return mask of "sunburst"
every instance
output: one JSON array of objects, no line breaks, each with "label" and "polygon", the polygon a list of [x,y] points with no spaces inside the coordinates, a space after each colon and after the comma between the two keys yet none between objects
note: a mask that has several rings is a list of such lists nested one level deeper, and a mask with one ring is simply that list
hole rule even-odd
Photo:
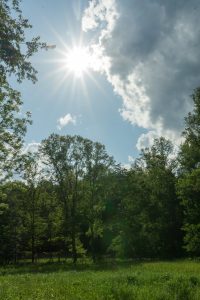
[{"label": "sunburst", "polygon": [[73,47],[73,48],[68,50],[66,54],[66,58],[65,63],[66,70],[73,74],[76,77],[81,77],[85,74],[83,73],[87,73],[88,71],[92,66],[92,60],[93,60],[92,56],[87,48],[79,46],[80,47]]}]

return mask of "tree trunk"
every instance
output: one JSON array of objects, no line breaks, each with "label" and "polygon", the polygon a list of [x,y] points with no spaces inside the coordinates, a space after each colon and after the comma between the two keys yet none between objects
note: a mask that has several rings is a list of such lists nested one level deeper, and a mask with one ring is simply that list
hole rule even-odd
[{"label": "tree trunk", "polygon": [[91,246],[92,258],[94,264],[96,261],[95,246],[94,232],[93,227],[93,223],[91,226]]},{"label": "tree trunk", "polygon": [[[76,236],[74,228],[72,228],[72,250],[73,264],[76,264],[77,260],[77,256],[76,243]],[[72,227],[74,227],[73,225]]]},{"label": "tree trunk", "polygon": [[76,173],[75,182],[74,191],[72,199],[72,212],[71,210],[72,226],[71,230],[72,232],[72,250],[73,262],[75,265],[77,261],[77,257],[76,240],[76,210],[77,198],[78,180],[78,172],[76,169]]},{"label": "tree trunk", "polygon": [[35,191],[33,186],[32,189],[33,187],[32,196],[32,216],[31,233],[31,255],[32,263],[36,262],[35,261]]},{"label": "tree trunk", "polygon": [[16,229],[16,224],[14,230],[15,235],[14,250],[14,262],[16,265],[17,261],[17,239],[16,238],[17,234]]},{"label": "tree trunk", "polygon": [[76,223],[75,216],[76,205],[76,201],[75,197],[73,197],[72,202],[72,210],[71,215],[72,221],[71,225],[72,225],[71,231],[72,245],[72,252],[73,262],[75,265],[77,261],[77,257],[76,240],[76,226],[75,221]]},{"label": "tree trunk", "polygon": [[31,252],[32,263],[36,262],[35,261],[35,237],[33,232],[32,234],[31,246],[31,250],[32,254]]}]

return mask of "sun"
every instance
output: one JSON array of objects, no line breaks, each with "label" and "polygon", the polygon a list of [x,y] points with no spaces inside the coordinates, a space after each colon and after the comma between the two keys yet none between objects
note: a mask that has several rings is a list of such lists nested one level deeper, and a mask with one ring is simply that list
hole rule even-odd
[{"label": "sun", "polygon": [[88,99],[88,93],[87,86],[88,82],[92,81],[96,86],[99,89],[103,92],[103,91],[98,81],[94,75],[98,73],[102,73],[104,62],[101,51],[96,47],[92,44],[83,44],[81,38],[78,40],[72,40],[72,43],[66,43],[57,33],[57,36],[63,47],[57,47],[56,51],[57,55],[54,59],[50,60],[56,64],[54,70],[47,75],[50,76],[58,76],[59,79],[55,87],[56,92],[62,85],[66,85],[70,84],[71,88],[72,94],[74,93],[77,87],[81,88],[84,94]]},{"label": "sun", "polygon": [[68,50],[66,55],[65,64],[66,69],[71,73],[73,73],[75,77],[82,77],[84,73],[86,73],[91,66],[92,57],[91,56],[87,48],[83,47],[73,47],[73,48]]}]

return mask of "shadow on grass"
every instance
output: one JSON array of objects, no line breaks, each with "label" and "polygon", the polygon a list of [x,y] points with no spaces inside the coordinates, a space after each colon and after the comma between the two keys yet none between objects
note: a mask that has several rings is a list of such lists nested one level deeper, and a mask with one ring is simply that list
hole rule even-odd
[{"label": "shadow on grass", "polygon": [[29,262],[23,262],[13,265],[0,266],[0,276],[11,275],[16,275],[44,273],[64,272],[71,271],[75,271],[79,272],[86,271],[111,271],[130,268],[130,266],[141,264],[141,261],[125,260],[105,260],[107,261],[102,260],[96,263],[94,263],[88,260],[79,260],[75,266],[71,261],[54,262],[46,261],[38,262],[33,264]]}]

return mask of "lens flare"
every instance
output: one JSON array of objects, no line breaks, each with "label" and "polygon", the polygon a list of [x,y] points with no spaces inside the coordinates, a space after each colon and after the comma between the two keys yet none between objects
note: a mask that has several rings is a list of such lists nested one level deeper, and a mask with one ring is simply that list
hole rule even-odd
[{"label": "lens flare", "polygon": [[76,77],[82,77],[83,75],[83,73],[87,72],[91,65],[92,58],[87,48],[81,47],[74,47],[67,52],[66,57],[66,68],[69,72],[73,73]]}]

